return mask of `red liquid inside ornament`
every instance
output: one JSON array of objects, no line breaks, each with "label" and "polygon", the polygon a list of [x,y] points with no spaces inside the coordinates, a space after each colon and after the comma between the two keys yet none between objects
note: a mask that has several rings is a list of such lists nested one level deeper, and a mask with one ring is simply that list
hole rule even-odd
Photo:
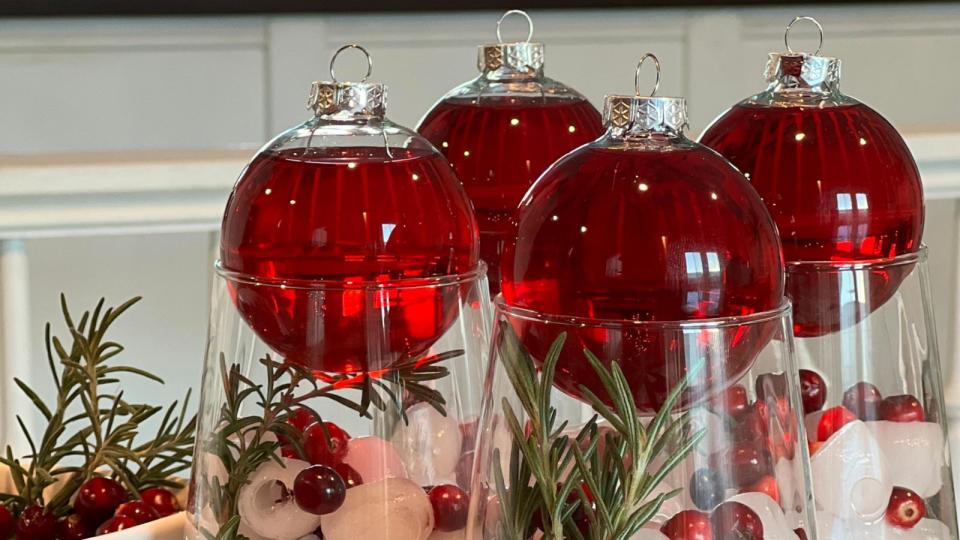
[{"label": "red liquid inside ornament", "polygon": [[[747,175],[763,199],[778,226],[786,261],[830,261],[841,263],[892,258],[919,249],[923,226],[923,197],[918,170],[903,139],[883,117],[862,103],[825,107],[769,107],[740,103],[719,118],[704,134],[701,142],[717,150]],[[832,332],[868,314],[890,298],[913,265],[899,265],[867,271],[869,291],[850,292],[851,283],[865,279],[848,271],[815,272],[805,267],[788,268],[787,290],[794,303],[795,335],[816,336]]]},{"label": "red liquid inside ornament", "polygon": [[[259,286],[243,279],[231,279],[230,288],[240,313],[265,343],[288,360],[325,372],[352,372],[383,368],[395,362],[426,351],[452,323],[459,311],[457,286],[425,287],[431,277],[458,274],[473,270],[477,266],[476,226],[466,198],[449,165],[439,154],[423,150],[383,147],[326,147],[265,152],[255,158],[237,184],[227,206],[222,229],[221,256],[225,269],[258,279],[325,280],[323,286]],[[371,288],[370,282],[424,278],[415,288]]]},{"label": "red liquid inside ornament", "polygon": [[[662,151],[641,151],[592,145],[578,150],[563,158],[538,181],[519,207],[516,245],[509,244],[504,254],[502,287],[506,303],[546,314],[632,321],[682,321],[753,314],[778,308],[783,298],[783,268],[775,227],[760,199],[734,167],[707,148],[689,142],[672,144]],[[568,335],[558,366],[556,385],[579,398],[581,383],[601,397],[607,394],[582,352],[585,347],[607,363],[616,359],[625,372],[639,409],[648,413],[657,410],[668,393],[694,363],[706,359],[707,367],[692,395],[733,380],[746,372],[779,323],[775,318],[761,324],[716,329],[686,330],[611,322],[603,327],[547,324],[540,322],[518,323],[516,331],[535,358],[541,361],[552,342],[564,330]]]},{"label": "red liquid inside ornament", "polygon": [[480,233],[481,258],[489,264],[491,295],[499,293],[499,266],[504,244],[512,239],[511,217],[527,189],[548,166],[571,150],[597,138],[602,131],[601,118],[596,109],[585,99],[554,99],[507,97],[475,98],[454,98],[441,101],[422,121],[418,131],[445,155],[464,185],[476,211]]}]

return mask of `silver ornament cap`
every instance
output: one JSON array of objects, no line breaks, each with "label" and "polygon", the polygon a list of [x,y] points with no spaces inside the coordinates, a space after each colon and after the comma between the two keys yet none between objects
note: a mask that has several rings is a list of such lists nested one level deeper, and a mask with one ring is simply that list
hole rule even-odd
[{"label": "silver ornament cap", "polygon": [[[794,18],[786,28],[784,36],[784,41],[787,51],[782,53],[770,53],[766,66],[765,75],[767,82],[781,90],[809,90],[829,92],[838,91],[841,77],[841,63],[839,59],[819,55],[823,45],[823,28],[817,20],[811,17],[801,16]],[[795,24],[802,21],[806,21],[815,25],[819,33],[819,45],[813,54],[794,51],[790,44],[790,33]]]},{"label": "silver ornament cap", "polygon": [[[348,44],[339,48],[334,54],[330,62],[331,81],[316,81],[312,83],[307,105],[318,117],[327,117],[337,119],[370,119],[383,118],[385,114],[387,89],[384,84],[366,82],[372,72],[373,61],[367,50],[358,44]],[[340,53],[350,49],[356,49],[363,53],[367,62],[367,70],[365,76],[358,82],[337,81],[335,70],[335,63]]]},{"label": "silver ornament cap", "polygon": [[[543,70],[545,44],[531,41],[533,34],[533,22],[529,15],[521,10],[509,10],[497,21],[497,43],[484,44],[479,47],[478,54],[478,69],[485,74],[497,73],[508,74],[522,74],[535,75]],[[511,42],[504,42],[501,31],[502,22],[511,15],[519,15],[526,19],[528,26],[528,32],[525,41]]]},{"label": "silver ornament cap", "polygon": [[[639,135],[656,134],[679,135],[686,128],[688,120],[685,98],[656,96],[660,81],[660,62],[654,54],[646,53],[638,64],[635,77],[635,95],[607,95],[604,102],[603,119],[604,126],[616,133],[630,133]],[[640,84],[640,75],[643,64],[648,59],[652,60],[656,69],[656,81],[652,90],[648,96],[641,95]]]}]

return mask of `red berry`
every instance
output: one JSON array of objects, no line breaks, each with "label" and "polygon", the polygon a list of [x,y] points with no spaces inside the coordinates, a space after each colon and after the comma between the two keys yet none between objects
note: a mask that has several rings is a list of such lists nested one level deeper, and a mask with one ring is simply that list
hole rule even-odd
[{"label": "red berry", "polygon": [[757,401],[750,406],[735,417],[736,424],[733,431],[733,438],[737,441],[755,441],[762,437],[766,437],[768,430],[768,416],[766,404],[763,402]]},{"label": "red berry", "polygon": [[15,525],[16,536],[18,540],[49,540],[54,539],[57,533],[58,523],[56,517],[52,514],[47,512],[43,507],[34,505],[26,508],[20,515]]},{"label": "red berry", "polygon": [[346,494],[346,485],[343,479],[333,468],[323,465],[313,465],[300,472],[295,479],[293,492],[296,503],[304,511],[318,515],[324,515],[334,512],[343,504]]},{"label": "red berry", "polygon": [[738,502],[728,501],[717,507],[713,512],[711,519],[714,534],[720,539],[763,540],[763,526],[760,518],[750,507]]},{"label": "red berry", "polygon": [[819,421],[816,435],[818,441],[826,441],[845,425],[858,419],[851,411],[842,406],[838,406],[829,409],[824,412]]},{"label": "red berry", "polygon": [[[303,444],[307,460],[313,465],[327,465],[331,466],[341,462],[347,453],[347,446],[350,436],[338,426],[331,422],[318,423],[310,426],[305,432]],[[323,432],[326,427],[326,434]]]},{"label": "red berry", "polygon": [[135,527],[140,524],[134,519],[129,517],[117,516],[108,519],[97,528],[96,533],[98,536]]},{"label": "red berry", "polygon": [[299,432],[303,433],[311,425],[317,422],[317,417],[307,409],[303,408],[299,408],[286,418],[286,423],[296,428]]},{"label": "red berry", "polygon": [[[95,527],[87,522],[80,514],[71,514],[59,520],[58,525],[57,540],[81,540],[95,536]],[[7,538],[1,535],[0,538]]]},{"label": "red berry", "polygon": [[5,539],[12,535],[15,527],[15,518],[7,507],[1,504],[0,505],[0,539]]},{"label": "red berry", "polygon": [[449,484],[434,486],[427,494],[433,508],[435,519],[435,529],[442,531],[456,531],[462,529],[466,526],[469,503],[469,497],[463,490],[456,486]]},{"label": "red berry", "polygon": [[880,405],[880,417],[884,420],[894,422],[923,422],[925,418],[924,410],[920,402],[913,395],[902,395],[890,396],[884,399]]},{"label": "red berry", "polygon": [[737,384],[729,387],[713,399],[712,409],[717,413],[724,412],[732,416],[736,416],[744,412],[749,405],[746,389],[741,385]]},{"label": "red berry", "polygon": [[755,383],[755,390],[758,401],[767,402],[778,399],[783,398],[787,396],[787,381],[785,375],[781,373],[767,373],[758,376]]},{"label": "red berry", "polygon": [[907,529],[912,528],[925,516],[925,504],[922,498],[916,493],[910,490],[896,486],[893,490],[886,512],[886,520],[894,526]]},{"label": "red berry", "polygon": [[778,483],[774,477],[769,475],[764,477],[754,484],[741,490],[741,493],[754,492],[767,494],[772,499],[779,504],[781,500]]},{"label": "red berry", "polygon": [[794,529],[794,533],[798,536],[799,540],[808,540],[808,537],[806,532],[805,529],[801,528],[796,528],[798,529]]},{"label": "red berry", "polygon": [[141,491],[141,497],[143,501],[157,511],[160,517],[165,517],[180,511],[181,507],[174,494],[166,488],[158,487],[153,487]]},{"label": "red berry", "polygon": [[712,526],[710,516],[706,513],[694,510],[685,510],[676,514],[664,523],[660,530],[666,536],[671,540],[713,540],[713,535]]},{"label": "red berry", "polygon": [[695,505],[700,509],[705,511],[709,511],[722,502],[724,494],[724,488],[721,475],[717,471],[706,468],[702,468],[695,471],[691,476],[689,484],[690,496]]},{"label": "red berry", "polygon": [[160,518],[159,512],[142,500],[138,500],[121,504],[117,509],[114,516],[117,517],[128,517],[133,519],[139,524],[150,522]]},{"label": "red berry", "polygon": [[772,458],[767,448],[759,447],[754,444],[745,442],[734,443],[731,448],[714,454],[711,459],[712,468],[720,473],[724,477],[726,487],[732,487],[741,488],[754,484],[767,475],[772,474],[773,470]]},{"label": "red berry", "polygon": [[84,482],[78,490],[74,504],[74,511],[92,523],[100,523],[113,515],[118,506],[128,499],[128,494],[121,484],[109,478],[95,477]]},{"label": "red berry", "polygon": [[359,472],[349,465],[341,462],[333,467],[343,480],[347,489],[363,484],[363,479]]},{"label": "red berry", "polygon": [[861,421],[870,421],[879,419],[879,407],[882,400],[882,395],[877,387],[870,383],[864,382],[860,382],[847,389],[844,394],[842,402],[843,406],[856,415]]},{"label": "red berry", "polygon": [[821,410],[826,402],[827,394],[827,389],[826,384],[821,375],[811,370],[799,369],[800,389],[804,413],[807,414]]}]

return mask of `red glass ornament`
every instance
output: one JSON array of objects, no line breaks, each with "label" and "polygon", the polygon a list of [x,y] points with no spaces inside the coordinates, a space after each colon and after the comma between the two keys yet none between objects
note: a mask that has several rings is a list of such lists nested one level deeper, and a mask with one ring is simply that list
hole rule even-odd
[{"label": "red glass ornament", "polygon": [[[608,321],[603,327],[592,325],[579,332],[540,323],[517,329],[525,345],[540,360],[560,331],[567,330],[567,340],[557,367],[556,385],[577,397],[583,384],[602,398],[606,391],[582,353],[584,347],[606,361],[619,360],[641,411],[653,412],[686,372],[683,350],[691,338],[688,330],[675,332],[621,321],[687,321],[754,314],[778,308],[783,298],[783,269],[775,227],[761,200],[739,172],[716,153],[683,137],[685,104],[677,98],[621,98],[613,96],[606,106],[609,133],[596,141],[575,150],[553,165],[526,194],[517,213],[516,241],[506,247],[501,271],[505,303],[539,313]],[[728,351],[705,359],[708,365],[694,395],[720,380],[734,380],[746,372],[774,331],[775,323],[724,329]],[[637,100],[636,110],[652,107],[658,115],[678,114],[667,127],[647,117],[635,119],[633,129],[617,129],[612,113],[618,106],[617,99]]]},{"label": "red glass ornament", "polygon": [[[794,304],[795,335],[802,337],[825,335],[858,320],[887,301],[914,266],[910,264],[890,266],[871,273],[867,291],[844,295],[842,263],[893,258],[919,249],[923,228],[923,195],[918,169],[902,137],[877,111],[839,92],[839,60],[803,54],[771,54],[770,89],[738,104],[722,115],[704,133],[700,141],[724,155],[748,177],[765,202],[779,229],[788,266],[787,292]],[[837,272],[807,271],[801,266],[793,267],[788,263],[814,261],[837,265]]]},{"label": "red glass ornament", "polygon": [[419,125],[418,131],[445,155],[462,181],[475,208],[479,224],[481,257],[489,266],[491,295],[499,292],[499,265],[504,245],[512,239],[511,218],[524,193],[548,166],[571,150],[596,138],[602,131],[600,114],[583,96],[563,84],[543,76],[544,49],[541,43],[528,42],[487,44],[479,48],[481,76],[452,90],[429,111]]},{"label": "red glass ornament", "polygon": [[[478,261],[477,230],[469,201],[446,160],[423,138],[383,117],[382,85],[367,83],[314,83],[315,118],[279,136],[262,151],[242,174],[228,202],[222,227],[221,264],[228,273],[232,295],[239,311],[264,342],[287,359],[319,371],[350,372],[384,368],[397,361],[424,352],[450,326],[458,312],[456,293],[451,287],[377,289],[377,284],[406,279],[408,284],[429,285],[435,278],[473,271]],[[385,313],[373,324],[367,320],[372,309]],[[261,282],[286,284],[286,288],[257,286]],[[372,344],[370,335],[383,337]]]}]

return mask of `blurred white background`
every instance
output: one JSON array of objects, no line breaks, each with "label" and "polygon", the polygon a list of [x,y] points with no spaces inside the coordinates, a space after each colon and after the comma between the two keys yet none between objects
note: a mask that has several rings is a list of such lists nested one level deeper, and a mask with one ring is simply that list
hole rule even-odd
[{"label": "blurred white background", "polygon": [[[89,308],[103,295],[113,305],[138,294],[145,300],[118,324],[113,338],[127,346],[126,361],[156,372],[168,381],[167,389],[146,383],[126,390],[150,401],[168,402],[199,383],[207,326],[208,293],[220,214],[233,181],[252,152],[274,134],[306,118],[305,101],[311,80],[326,78],[330,53],[343,42],[360,42],[375,57],[374,78],[390,85],[389,117],[411,127],[442,93],[476,74],[476,45],[493,40],[498,12],[491,12],[186,18],[0,19],[0,341],[2,349],[0,440],[13,434],[10,411],[23,411],[24,403],[10,387],[10,376],[22,377],[43,392],[50,388],[43,352],[43,324],[60,321],[58,295],[64,291],[75,311]],[[631,91],[636,60],[647,50],[658,54],[663,64],[662,93],[689,97],[693,137],[727,106],[763,88],[762,70],[768,52],[783,49],[783,26],[796,15],[815,15],[825,26],[824,54],[843,58],[843,89],[883,112],[907,137],[921,165],[928,197],[926,241],[930,245],[943,364],[952,373],[957,296],[958,219],[956,197],[960,197],[960,71],[960,4],[902,4],[780,8],[533,11],[537,39],[547,43],[546,73],[575,87],[599,104],[604,93]],[[797,32],[797,42],[815,46],[815,34]],[[361,66],[343,66],[342,76],[359,74]],[[504,28],[521,36],[522,27]]]}]

